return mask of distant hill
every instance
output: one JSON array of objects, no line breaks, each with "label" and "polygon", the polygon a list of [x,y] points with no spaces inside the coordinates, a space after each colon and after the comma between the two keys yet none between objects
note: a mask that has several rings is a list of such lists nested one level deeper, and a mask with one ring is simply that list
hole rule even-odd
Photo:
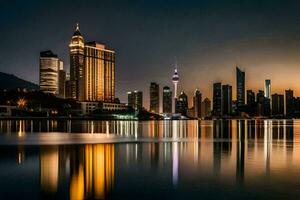
[{"label": "distant hill", "polygon": [[7,74],[2,72],[0,72],[0,89],[3,90],[3,89],[12,90],[19,88],[34,89],[39,89],[39,87],[38,85],[25,80],[19,78],[11,74]]}]

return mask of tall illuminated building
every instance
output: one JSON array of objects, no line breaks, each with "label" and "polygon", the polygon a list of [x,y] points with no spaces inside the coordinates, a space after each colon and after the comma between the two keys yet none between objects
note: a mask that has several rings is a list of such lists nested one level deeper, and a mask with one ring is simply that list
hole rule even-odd
[{"label": "tall illuminated building", "polygon": [[201,118],[201,111],[202,95],[201,93],[197,88],[194,93],[193,99],[194,113],[194,117],[197,118]]},{"label": "tall illuminated building", "polygon": [[177,65],[175,66],[174,75],[172,77],[172,82],[174,86],[174,101],[173,106],[174,104],[173,112],[176,112],[176,107],[177,93],[179,78],[177,67]]},{"label": "tall illuminated building", "polygon": [[66,94],[65,96],[66,93],[65,90],[66,86],[65,88],[66,84],[66,71],[64,70],[64,66],[62,61],[60,61],[59,68],[58,76],[59,84],[59,97],[64,98],[65,98]]},{"label": "tall illuminated building", "polygon": [[71,97],[79,101],[89,101],[93,102],[97,101],[112,102],[115,100],[115,52],[112,50],[106,48],[104,44],[102,44],[95,42],[91,42],[85,43],[78,24],[69,45],[70,51],[70,84],[72,93]]},{"label": "tall illuminated building", "polygon": [[151,82],[150,87],[150,112],[159,113],[159,85],[156,83],[155,82]]},{"label": "tall illuminated building", "polygon": [[236,90],[237,100],[237,106],[238,110],[241,106],[245,105],[245,72],[241,71],[242,70],[238,67],[236,67],[236,88],[237,92]]},{"label": "tall illuminated building", "polygon": [[172,113],[172,93],[171,89],[167,86],[166,85],[163,89],[163,113]]},{"label": "tall illuminated building", "polygon": [[49,50],[47,51],[40,52],[40,59],[39,82],[40,90],[45,93],[56,95],[59,95],[59,68],[62,61],[60,61],[57,55],[52,52],[52,51]]},{"label": "tall illuminated building", "polygon": [[86,101],[98,101],[113,102],[115,98],[115,52],[106,48],[105,45],[95,42],[90,42],[85,44],[84,51],[84,59],[85,57],[84,68],[85,91],[84,100]]},{"label": "tall illuminated building", "polygon": [[84,72],[84,39],[80,31],[79,26],[77,23],[76,29],[73,35],[69,45],[70,53],[70,76],[71,96],[72,98],[80,101],[84,101],[84,91],[85,87]]},{"label": "tall illuminated building", "polygon": [[265,88],[264,93],[265,97],[271,99],[271,80],[267,79],[266,81],[265,79]]}]

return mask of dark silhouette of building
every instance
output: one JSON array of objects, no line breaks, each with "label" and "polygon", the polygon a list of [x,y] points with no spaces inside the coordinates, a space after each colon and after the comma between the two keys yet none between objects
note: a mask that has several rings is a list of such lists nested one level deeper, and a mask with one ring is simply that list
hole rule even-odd
[{"label": "dark silhouette of building", "polygon": [[264,92],[265,91],[259,90],[257,94],[257,115],[262,116],[269,116],[271,113],[270,103],[270,99],[265,97]]},{"label": "dark silhouette of building", "polygon": [[193,99],[194,113],[194,117],[197,118],[201,118],[201,111],[202,95],[201,93],[197,88],[194,93]]},{"label": "dark silhouette of building", "polygon": [[59,81],[59,97],[64,98],[66,97],[66,90],[65,92],[66,84],[66,73],[63,66],[63,63],[64,62],[60,61],[59,70],[59,75],[58,73]]},{"label": "dark silhouette of building", "polygon": [[176,113],[179,113],[185,116],[187,115],[188,105],[188,98],[186,94],[182,91],[178,98],[176,100]]},{"label": "dark silhouette of building", "polygon": [[256,114],[256,107],[255,94],[252,90],[247,90],[247,106],[248,114],[252,116]]},{"label": "dark silhouette of building", "polygon": [[280,94],[275,93],[275,94],[272,95],[272,115],[275,116],[280,116],[278,115],[283,116],[284,114],[284,96]]},{"label": "dark silhouette of building", "polygon": [[255,102],[255,93],[251,90],[247,90],[247,105],[253,105]]},{"label": "dark silhouette of building", "polygon": [[222,110],[222,86],[220,82],[218,83],[214,83],[213,86],[213,115],[219,117],[220,117],[222,113],[221,114]]},{"label": "dark silhouette of building", "polygon": [[150,112],[159,113],[159,85],[156,83],[155,82],[151,82],[150,87]]},{"label": "dark silhouette of building", "polygon": [[207,98],[205,98],[201,104],[201,117],[203,118],[210,117],[211,115],[211,100]]},{"label": "dark silhouette of building", "polygon": [[128,106],[129,106],[135,109],[136,110],[142,109],[143,107],[143,93],[140,91],[132,91],[127,93],[128,97]]},{"label": "dark silhouette of building", "polygon": [[232,113],[232,86],[228,85],[222,85],[222,107],[221,105],[222,111],[222,116],[230,116]]},{"label": "dark silhouette of building", "polygon": [[236,67],[236,86],[237,92],[236,90],[237,100],[237,107],[239,111],[241,107],[245,105],[245,72],[242,71],[238,68],[240,67]]},{"label": "dark silhouette of building", "polygon": [[288,89],[290,90],[285,90],[285,94],[286,110],[286,116],[289,117],[293,117],[294,113],[295,106],[294,105],[294,99],[293,90]]},{"label": "dark silhouette of building", "polygon": [[163,113],[172,113],[172,92],[168,86],[165,86],[163,89]]}]

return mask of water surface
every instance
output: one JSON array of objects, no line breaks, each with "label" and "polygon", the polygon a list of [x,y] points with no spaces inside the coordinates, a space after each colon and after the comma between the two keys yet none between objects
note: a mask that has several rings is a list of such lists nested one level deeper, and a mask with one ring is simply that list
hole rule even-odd
[{"label": "water surface", "polygon": [[0,196],[4,199],[154,199],[300,199],[300,120],[250,120],[198,121],[194,120],[184,121],[94,121],[16,120],[18,121],[0,121]]}]

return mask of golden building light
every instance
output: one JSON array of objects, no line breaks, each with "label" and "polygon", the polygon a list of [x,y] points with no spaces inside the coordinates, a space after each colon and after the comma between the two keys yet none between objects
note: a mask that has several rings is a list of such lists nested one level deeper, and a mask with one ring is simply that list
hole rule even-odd
[{"label": "golden building light", "polygon": [[106,49],[104,45],[96,42],[89,42],[91,43],[86,43],[85,48],[85,87],[86,91],[85,92],[85,101],[101,101],[110,102],[114,101],[115,95],[115,52],[111,50]]},{"label": "golden building light", "polygon": [[69,97],[77,100],[82,101],[84,100],[84,40],[83,36],[82,36],[79,28],[79,24],[77,24],[76,29],[72,37],[71,41],[69,45],[70,53],[70,81],[71,93]]},{"label": "golden building light", "polygon": [[26,106],[27,102],[28,101],[24,98],[19,98],[17,102],[17,106],[20,108],[24,108]]},{"label": "golden building light", "polygon": [[78,23],[69,45],[70,51],[70,79],[72,90],[71,98],[73,98],[79,101],[98,101],[113,102],[115,98],[115,52],[106,48],[104,44],[102,44],[95,42],[91,42],[85,43],[83,37],[80,32]]},{"label": "golden building light", "polygon": [[40,90],[46,93],[57,95],[59,95],[59,73],[61,65],[63,65],[63,62],[59,59],[57,55],[52,52],[52,51],[49,50],[47,51],[40,52],[40,67],[39,80]]}]

